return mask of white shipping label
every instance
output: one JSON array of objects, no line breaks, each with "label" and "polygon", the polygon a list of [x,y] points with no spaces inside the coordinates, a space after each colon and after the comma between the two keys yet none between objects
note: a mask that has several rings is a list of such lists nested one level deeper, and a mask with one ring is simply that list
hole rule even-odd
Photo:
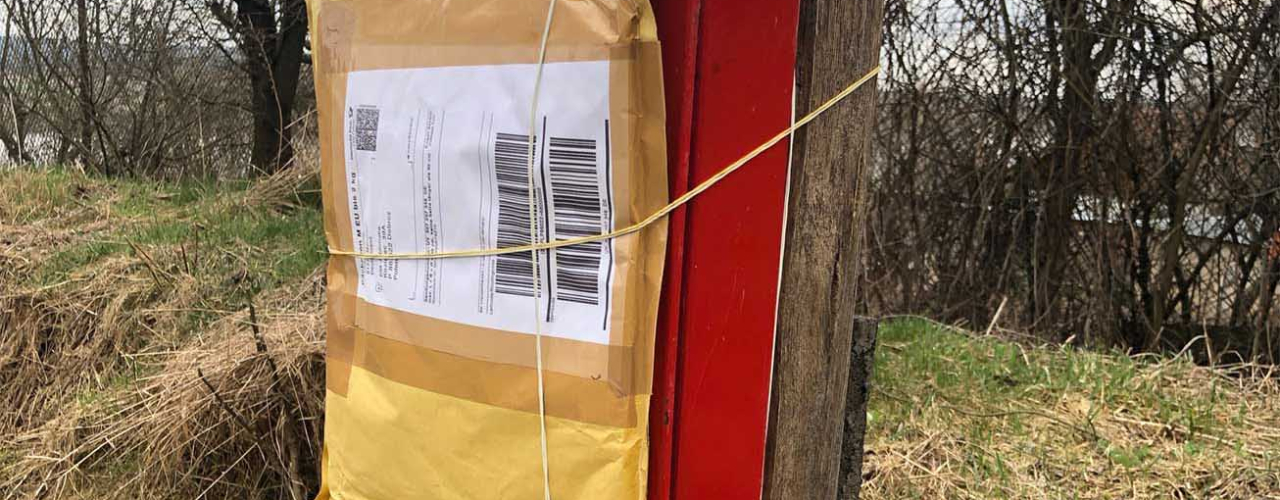
[{"label": "white shipping label", "polygon": [[[345,117],[345,153],[349,203],[356,252],[389,254],[503,248],[605,233],[614,229],[610,155],[608,61],[549,63],[544,67],[534,134],[528,133],[535,64],[358,71],[349,73]],[[606,240],[540,252],[536,286],[531,252],[481,257],[399,260],[357,259],[359,297],[374,304],[449,321],[516,332],[535,333],[535,313],[544,335],[607,344],[614,257],[612,243]],[[531,234],[531,208],[537,223],[537,234]],[[535,152],[530,176],[529,148]]]}]

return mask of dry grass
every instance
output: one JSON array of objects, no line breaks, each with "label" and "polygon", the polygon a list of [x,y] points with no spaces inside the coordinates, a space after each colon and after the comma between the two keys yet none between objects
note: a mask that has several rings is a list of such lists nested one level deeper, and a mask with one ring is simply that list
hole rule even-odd
[{"label": "dry grass", "polygon": [[145,350],[132,356],[154,360],[155,373],[141,377],[91,405],[81,405],[19,437],[15,450],[24,457],[6,469],[7,485],[32,497],[43,494],[51,498],[304,498],[315,486],[323,390],[322,290],[319,273],[299,286],[284,288],[263,301],[264,310],[275,311],[253,321],[243,312],[226,316],[173,351]]},{"label": "dry grass", "polygon": [[296,134],[294,138],[295,149],[293,162],[289,167],[257,181],[246,193],[241,202],[248,208],[253,209],[269,208],[278,209],[293,208],[301,204],[319,202],[319,172],[321,161],[318,140],[319,136],[315,122],[316,118],[314,111],[297,119],[293,126],[300,130],[306,130],[310,132]]},{"label": "dry grass", "polygon": [[1175,499],[1204,498],[1259,499],[1280,498],[1280,387],[1276,377],[1259,368],[1241,366],[1213,369],[1196,366],[1183,357],[1173,359],[1084,352],[1057,346],[1031,348],[917,321],[895,322],[883,328],[872,402],[864,499],[932,498]]},{"label": "dry grass", "polygon": [[[173,185],[95,179],[72,173],[20,171],[0,173],[0,322],[0,498],[303,498],[314,489],[323,377],[319,216],[316,207],[245,210],[264,202],[260,191],[223,186]],[[244,306],[254,301],[262,313],[252,322]]]},{"label": "dry grass", "polygon": [[99,379],[115,365],[114,352],[128,348],[124,344],[129,337],[120,330],[132,321],[133,312],[148,287],[132,272],[142,261],[121,256],[104,257],[93,269],[80,269],[59,276],[55,282],[45,283],[36,277],[60,250],[78,241],[95,239],[115,223],[128,223],[110,215],[110,197],[91,198],[90,188],[61,182],[53,177],[19,171],[9,174],[0,195],[0,312],[0,424],[0,430],[11,431],[27,428],[56,415],[67,395],[91,379]]}]

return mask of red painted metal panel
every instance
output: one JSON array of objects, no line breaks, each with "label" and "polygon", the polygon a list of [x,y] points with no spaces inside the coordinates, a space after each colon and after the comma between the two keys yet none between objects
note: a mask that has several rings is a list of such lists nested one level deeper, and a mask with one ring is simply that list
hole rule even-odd
[{"label": "red painted metal panel", "polygon": [[[673,453],[675,418],[676,371],[679,347],[686,223],[687,213],[683,207],[672,213],[669,220],[669,235],[654,361],[654,396],[651,401],[649,495],[650,500],[670,500],[673,481]],[[673,199],[689,190],[689,160],[697,54],[698,18],[701,0],[659,0],[654,7],[663,49],[668,145],[669,191]]]},{"label": "red painted metal panel", "polygon": [[[778,281],[784,214],[788,150],[781,144],[692,203],[673,223],[660,325],[655,391],[651,498],[681,500],[759,498],[762,485]],[[655,5],[664,46],[673,196],[705,179],[788,124],[791,116],[798,4],[795,0],[657,0]]]}]

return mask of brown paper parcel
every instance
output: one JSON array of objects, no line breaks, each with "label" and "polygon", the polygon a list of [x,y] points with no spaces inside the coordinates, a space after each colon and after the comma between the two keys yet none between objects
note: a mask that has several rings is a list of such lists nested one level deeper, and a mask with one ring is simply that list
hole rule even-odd
[{"label": "brown paper parcel", "polygon": [[[634,223],[667,203],[662,81],[656,29],[647,0],[559,0],[549,35],[535,131],[527,130],[546,3],[526,0],[308,0],[321,139],[325,231],[330,248],[379,254],[511,247],[530,243],[528,146],[535,147],[534,180],[540,242],[603,233]],[[542,490],[534,317],[541,324],[550,480],[554,499],[639,499],[645,496],[653,343],[667,227],[661,222],[620,239],[541,252],[541,286],[534,292],[530,254],[442,259],[385,260],[334,256],[328,266],[327,396],[322,497],[347,500],[541,498]]]}]

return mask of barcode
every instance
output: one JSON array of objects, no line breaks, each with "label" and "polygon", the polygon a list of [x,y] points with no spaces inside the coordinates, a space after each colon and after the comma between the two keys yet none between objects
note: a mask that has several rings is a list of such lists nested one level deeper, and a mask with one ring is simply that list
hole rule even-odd
[{"label": "barcode", "polygon": [[[498,200],[497,248],[508,248],[528,245],[533,243],[531,236],[528,158],[531,137],[527,135],[496,133],[493,153]],[[495,256],[495,291],[501,294],[532,297],[535,289],[533,271],[532,252],[520,252]]]},{"label": "barcode", "polygon": [[353,134],[356,150],[375,152],[377,151],[377,139],[379,122],[380,110],[376,108],[366,107],[361,107],[356,109],[356,117],[354,134]]},{"label": "barcode", "polygon": [[[601,197],[596,140],[549,137],[548,164],[554,220],[553,227],[556,240],[562,240],[603,234],[605,220]],[[603,242],[595,241],[559,248],[554,251],[556,299],[583,304],[596,305],[600,304],[600,270],[603,253]]]}]

